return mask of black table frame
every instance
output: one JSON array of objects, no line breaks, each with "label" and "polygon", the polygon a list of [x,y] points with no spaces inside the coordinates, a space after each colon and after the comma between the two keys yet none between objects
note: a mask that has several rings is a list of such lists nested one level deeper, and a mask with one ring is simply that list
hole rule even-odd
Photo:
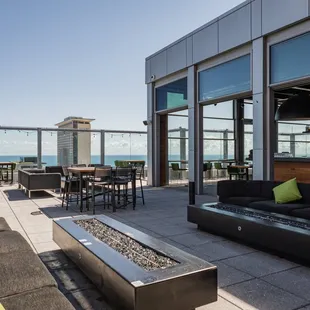
[{"label": "black table frame", "polygon": [[0,163],[0,168],[1,170],[5,169],[9,169],[9,165],[11,169],[10,168],[11,172],[11,180],[10,184],[13,184],[14,168],[14,166],[17,164],[13,163]]},{"label": "black table frame", "polygon": [[[89,200],[92,196],[88,194],[88,186],[86,186],[86,197],[83,197],[83,179],[87,182],[89,177],[93,175],[95,170],[94,168],[92,173],[87,169],[89,171],[78,170],[78,168],[74,168],[74,172],[72,169],[71,173],[78,175],[80,182],[79,180],[79,185],[80,205],[80,212],[83,212],[83,201],[86,201],[86,208],[89,212]],[[136,169],[132,168],[132,180],[131,182],[132,186],[132,190],[133,202],[132,200],[133,206],[133,210],[135,210],[136,204]],[[113,204],[112,209],[113,207],[113,212],[116,212],[115,199],[113,199]],[[112,168],[112,174],[115,173],[117,168]],[[98,193],[94,195],[97,196],[102,195],[102,193]]]}]

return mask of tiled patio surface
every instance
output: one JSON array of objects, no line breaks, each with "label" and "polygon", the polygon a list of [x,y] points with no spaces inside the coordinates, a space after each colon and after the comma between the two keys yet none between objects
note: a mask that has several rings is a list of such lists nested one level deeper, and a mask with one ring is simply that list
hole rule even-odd
[{"label": "tiled patio surface", "polygon": [[[281,310],[306,309],[310,310],[310,269],[306,267],[269,254],[205,232],[198,231],[195,225],[187,222],[186,215],[186,209],[188,198],[186,189],[152,188],[145,188],[146,205],[144,206],[139,202],[135,212],[129,206],[127,210],[119,210],[113,214],[109,210],[105,211],[99,208],[97,213],[108,215],[133,227],[204,259],[218,266],[219,295],[216,303],[199,308],[199,310],[235,310],[240,309]],[[42,259],[58,282],[60,288],[77,309],[110,309],[102,300],[101,295],[85,276],[69,261],[52,240],[52,219],[80,215],[77,208],[73,207],[68,211],[61,208],[57,197],[40,193],[34,194],[31,200],[14,187],[2,187],[0,191],[0,216],[5,217],[12,229],[19,231],[27,240]],[[215,197],[205,196],[196,196],[196,204],[214,201]],[[41,215],[30,215],[35,211],[42,211]]]}]

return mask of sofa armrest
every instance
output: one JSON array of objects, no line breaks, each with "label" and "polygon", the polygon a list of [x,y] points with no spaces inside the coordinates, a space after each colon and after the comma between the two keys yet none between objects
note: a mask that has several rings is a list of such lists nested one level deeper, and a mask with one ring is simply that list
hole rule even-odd
[{"label": "sofa armrest", "polygon": [[23,170],[18,170],[18,183],[24,187],[27,188],[29,187],[29,178],[30,174]]},{"label": "sofa armrest", "polygon": [[37,190],[52,189],[56,189],[61,188],[61,174],[59,173],[36,173],[30,175],[29,184],[28,190]]}]

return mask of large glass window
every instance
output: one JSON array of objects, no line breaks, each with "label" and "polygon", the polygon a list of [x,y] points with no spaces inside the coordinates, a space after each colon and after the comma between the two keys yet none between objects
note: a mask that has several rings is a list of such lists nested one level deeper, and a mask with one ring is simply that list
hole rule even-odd
[{"label": "large glass window", "polygon": [[286,41],[274,45],[270,47],[271,67],[271,71],[270,78],[272,84],[290,80],[310,75],[310,64],[309,60],[310,50],[310,32],[305,34]]},{"label": "large glass window", "polygon": [[203,134],[204,138],[204,161],[217,160],[223,160],[233,158],[235,157],[234,150],[234,131],[233,108],[233,101],[230,101],[204,106]]},{"label": "large glass window", "polygon": [[[171,184],[183,182],[187,183],[188,156],[188,110],[184,110],[182,111],[176,112],[168,114],[168,153],[169,175],[169,184]],[[179,168],[182,169],[184,170],[179,170]],[[178,169],[175,168],[178,166]]]},{"label": "large glass window", "polygon": [[241,57],[225,63],[219,65],[203,71],[199,72],[199,101],[204,101],[229,95],[243,92],[251,90],[251,60],[250,55],[246,55]]},{"label": "large glass window", "polygon": [[156,111],[159,111],[173,109],[179,107],[186,106],[187,104],[187,78],[183,78],[183,79],[178,80],[157,88],[156,91]]}]

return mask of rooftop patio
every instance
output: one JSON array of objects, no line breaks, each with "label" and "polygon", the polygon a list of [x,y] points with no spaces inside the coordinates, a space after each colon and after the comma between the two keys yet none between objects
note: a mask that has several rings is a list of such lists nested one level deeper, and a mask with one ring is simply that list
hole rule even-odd
[{"label": "rooftop patio", "polygon": [[[218,266],[219,294],[217,302],[200,308],[213,310],[222,309],[262,309],[275,310],[310,309],[310,269],[278,257],[220,237],[197,230],[196,226],[187,222],[186,211],[188,197],[187,188],[146,188],[145,193],[146,203],[144,207],[139,200],[135,212],[129,207],[125,210],[119,210],[115,213],[98,207],[97,214],[104,214],[173,245],[190,253],[206,260]],[[1,187],[0,194],[0,216],[5,217],[11,228],[20,232],[39,255],[56,279],[61,290],[77,309],[110,309],[104,302],[101,295],[85,276],[80,272],[74,264],[67,259],[52,239],[52,219],[81,216],[77,207],[73,206],[67,211],[62,208],[58,194],[51,192],[35,192],[31,200],[14,185]],[[196,196],[196,204],[214,201],[214,197],[206,196]]]}]

